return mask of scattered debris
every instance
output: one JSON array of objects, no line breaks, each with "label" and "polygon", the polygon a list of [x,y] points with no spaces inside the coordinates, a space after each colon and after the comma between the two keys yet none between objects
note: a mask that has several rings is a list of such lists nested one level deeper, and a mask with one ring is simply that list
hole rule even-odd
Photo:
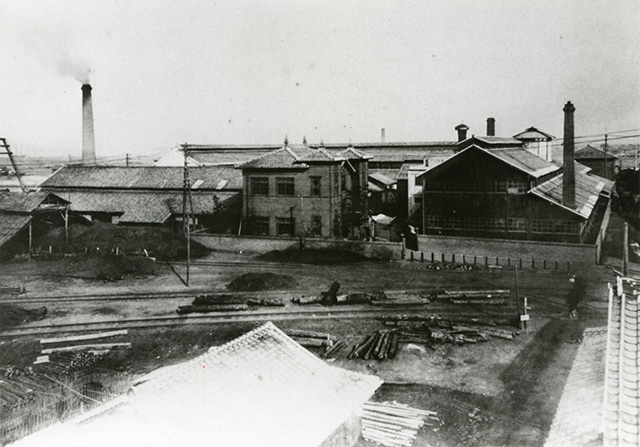
[{"label": "scattered debris", "polygon": [[441,422],[438,418],[436,412],[416,409],[396,402],[386,402],[380,403],[368,402],[363,405],[362,428],[362,437],[366,440],[390,447],[403,446],[411,446],[416,439],[418,431],[424,426],[441,426]]}]

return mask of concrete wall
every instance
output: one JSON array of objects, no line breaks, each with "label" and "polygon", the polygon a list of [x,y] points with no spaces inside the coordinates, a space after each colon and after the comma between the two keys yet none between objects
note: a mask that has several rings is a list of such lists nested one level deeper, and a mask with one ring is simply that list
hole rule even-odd
[{"label": "concrete wall", "polygon": [[549,262],[569,262],[573,264],[596,264],[598,252],[596,245],[529,241],[515,241],[509,240],[438,236],[418,235],[420,252],[425,253],[425,258],[430,259],[430,253],[434,251],[436,259],[440,259],[440,255],[444,253],[447,260],[451,259],[450,255],[454,254],[461,259],[461,255],[467,255],[467,262],[475,256],[482,257],[521,259],[528,261],[535,259],[536,263],[541,263],[545,260]]},{"label": "concrete wall", "polygon": [[[299,248],[300,244],[299,238],[292,238],[257,236],[238,236],[207,234],[192,234],[192,239],[210,249],[220,251],[241,251],[259,253],[264,253],[274,250],[284,250],[290,248]],[[401,259],[402,253],[402,243],[348,241],[328,239],[314,239],[306,238],[305,243],[305,249],[338,249],[358,253],[370,258],[383,259]]]}]

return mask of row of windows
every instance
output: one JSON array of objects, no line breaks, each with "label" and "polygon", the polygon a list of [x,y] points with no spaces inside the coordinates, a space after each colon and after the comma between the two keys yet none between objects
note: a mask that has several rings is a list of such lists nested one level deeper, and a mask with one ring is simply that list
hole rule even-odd
[{"label": "row of windows", "polygon": [[[296,194],[295,181],[293,177],[276,177],[276,196],[293,196]],[[253,195],[269,195],[269,177],[250,177],[250,193]],[[322,188],[322,176],[310,176],[310,197],[320,197]]]},{"label": "row of windows", "polygon": [[[281,236],[291,236],[295,235],[295,218],[276,217],[276,235]],[[252,229],[252,233],[255,235],[270,235],[270,216],[253,216],[251,221]],[[318,215],[311,215],[311,224],[309,230],[309,234],[319,236],[321,235],[322,225],[322,216]]]},{"label": "row of windows", "polygon": [[[526,232],[526,218],[494,218],[472,217],[449,217],[433,215],[426,215],[425,220],[426,228],[461,229],[470,230],[493,231]],[[575,221],[555,220],[531,219],[531,231],[536,233],[578,234],[580,230],[579,223]]]},{"label": "row of windows", "polygon": [[425,191],[440,192],[478,192],[511,193],[509,194],[526,193],[528,190],[528,184],[524,181],[439,181],[429,181],[424,184]]}]

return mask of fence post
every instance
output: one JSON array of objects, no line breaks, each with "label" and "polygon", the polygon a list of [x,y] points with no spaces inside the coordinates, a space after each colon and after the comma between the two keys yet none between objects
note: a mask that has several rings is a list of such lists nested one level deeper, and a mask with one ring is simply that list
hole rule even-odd
[{"label": "fence post", "polygon": [[519,258],[519,268],[522,269],[522,264],[523,266],[522,259],[522,258]]},{"label": "fence post", "polygon": [[546,270],[546,264],[547,262],[545,258],[543,261],[543,270]]},{"label": "fence post", "polygon": [[555,269],[557,272],[558,268],[558,262],[556,259],[555,264]]},{"label": "fence post", "polygon": [[499,261],[499,257],[497,255],[496,257],[496,266],[500,265]]},{"label": "fence post", "polygon": [[535,260],[536,259],[532,258],[532,268],[535,268]]},{"label": "fence post", "polygon": [[474,262],[473,260],[474,267],[477,263],[477,257],[478,256],[474,255]]},{"label": "fence post", "polygon": [[488,267],[488,258],[489,257],[485,256],[485,266]]},{"label": "fence post", "polygon": [[421,254],[421,262],[424,262],[424,252],[420,252]]},{"label": "fence post", "polygon": [[435,255],[434,252],[431,252],[431,263],[434,263],[435,259]]},{"label": "fence post", "polygon": [[463,254],[462,257],[462,263],[465,264],[466,264],[466,255]]},{"label": "fence post", "polygon": [[443,262],[444,264],[445,260],[445,254],[443,253],[441,253],[441,262]]},{"label": "fence post", "polygon": [[413,251],[410,251],[410,261],[413,262],[414,260],[414,255]]},{"label": "fence post", "polygon": [[455,263],[455,255],[456,254],[452,253],[452,263]]},{"label": "fence post", "polygon": [[511,266],[510,257],[507,257],[507,266],[509,267]]}]

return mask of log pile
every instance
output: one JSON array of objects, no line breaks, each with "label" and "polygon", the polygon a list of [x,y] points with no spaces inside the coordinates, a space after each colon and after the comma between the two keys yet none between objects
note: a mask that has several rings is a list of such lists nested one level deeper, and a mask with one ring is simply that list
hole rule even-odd
[{"label": "log pile", "polygon": [[383,330],[367,336],[360,344],[355,345],[350,353],[348,354],[347,358],[352,359],[362,359],[367,360],[371,359],[380,360],[393,359],[397,352],[397,348],[399,339],[396,331]]},{"label": "log pile", "polygon": [[362,428],[362,437],[366,440],[390,447],[405,446],[411,446],[415,440],[420,429],[424,426],[437,426],[441,424],[436,412],[416,409],[396,402],[386,402],[380,403],[368,402],[363,405]]},{"label": "log pile", "polygon": [[181,315],[183,314],[196,313],[222,312],[248,310],[248,305],[245,303],[241,304],[221,304],[199,305],[193,305],[179,306],[176,312]]},{"label": "log pile", "polygon": [[507,303],[511,295],[511,291],[508,289],[496,289],[494,290],[450,290],[440,291],[430,294],[430,299],[437,301],[447,301],[453,304],[471,304],[494,305],[503,305]]},{"label": "log pile", "polygon": [[[305,348],[322,348],[322,356],[326,358],[331,358],[337,354],[342,349],[347,345],[338,347],[337,345],[343,345],[343,341],[328,333],[319,332],[307,330],[293,329],[283,331],[295,341]],[[332,357],[326,355],[330,353]]]},{"label": "log pile", "polygon": [[520,333],[509,328],[500,328],[493,326],[486,326],[458,325],[448,320],[440,320],[436,319],[431,322],[427,322],[409,323],[403,320],[398,321],[390,320],[385,321],[385,326],[393,325],[398,327],[399,342],[404,343],[416,343],[430,345],[437,343],[449,343],[461,345],[466,344],[474,344],[480,342],[487,342],[492,338],[496,338],[508,340],[512,340]]}]

